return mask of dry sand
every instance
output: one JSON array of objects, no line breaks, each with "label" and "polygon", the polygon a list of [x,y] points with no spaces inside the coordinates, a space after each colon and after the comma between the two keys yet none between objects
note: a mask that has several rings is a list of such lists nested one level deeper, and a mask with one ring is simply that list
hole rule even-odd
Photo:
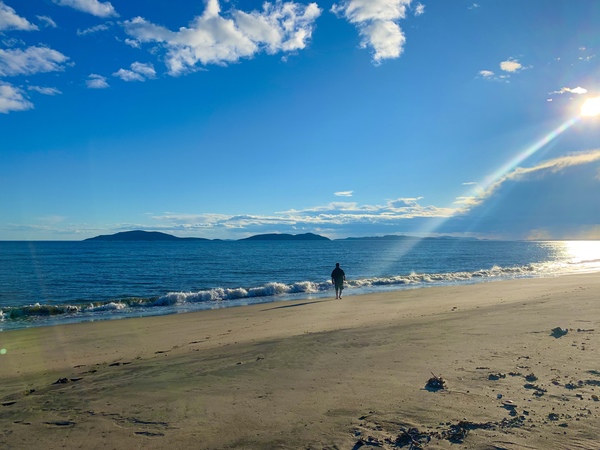
[{"label": "dry sand", "polygon": [[[431,288],[344,298],[283,302],[176,315],[0,332],[0,380],[0,447],[8,449],[84,449],[183,448],[206,449],[328,449],[411,448],[409,436],[424,449],[600,449],[600,273],[541,279],[525,279],[455,287]],[[425,389],[432,373],[446,380],[445,390]],[[550,334],[557,326],[569,330],[566,335]],[[515,407],[503,405],[509,399]]]}]

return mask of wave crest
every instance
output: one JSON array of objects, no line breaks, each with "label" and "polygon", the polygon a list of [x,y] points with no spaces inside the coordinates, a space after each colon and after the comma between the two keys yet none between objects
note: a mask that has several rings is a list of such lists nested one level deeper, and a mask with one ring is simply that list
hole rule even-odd
[{"label": "wave crest", "polygon": [[[85,304],[45,305],[38,303],[28,306],[0,308],[0,321],[32,319],[38,317],[84,314],[94,317],[98,314],[115,314],[134,311],[138,308],[152,308],[161,307],[176,308],[180,306],[199,304],[227,306],[227,302],[232,302],[248,299],[272,301],[279,296],[310,294],[318,295],[334,289],[329,281],[320,282],[308,281],[302,281],[290,284],[270,282],[260,286],[245,288],[241,287],[231,288],[220,287],[192,292],[170,292],[159,297],[147,298],[130,298]],[[411,287],[425,287],[429,285],[437,285],[475,282],[490,279],[540,276],[553,273],[546,265],[530,265],[507,267],[494,266],[489,269],[483,269],[470,272],[428,273],[411,273],[407,275],[396,275],[349,280],[346,283],[347,288],[367,292],[383,288],[389,289]]]}]

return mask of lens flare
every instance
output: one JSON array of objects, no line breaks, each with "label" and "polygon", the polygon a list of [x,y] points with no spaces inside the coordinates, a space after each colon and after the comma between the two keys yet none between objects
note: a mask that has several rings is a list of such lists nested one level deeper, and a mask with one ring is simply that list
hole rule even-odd
[{"label": "lens flare", "polygon": [[589,98],[585,101],[581,107],[581,111],[580,112],[581,116],[588,117],[594,117],[600,115],[600,97],[596,97],[594,98]]},{"label": "lens flare", "polygon": [[484,192],[491,186],[503,178],[509,173],[516,169],[520,164],[561,135],[570,128],[577,122],[577,118],[575,117],[565,122],[523,150],[501,167],[495,172],[484,180],[479,187],[480,190]]}]

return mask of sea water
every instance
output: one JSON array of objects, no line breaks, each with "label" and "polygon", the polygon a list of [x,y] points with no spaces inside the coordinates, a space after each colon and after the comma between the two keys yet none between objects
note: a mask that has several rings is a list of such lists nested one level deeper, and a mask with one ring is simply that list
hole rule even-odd
[{"label": "sea water", "polygon": [[546,277],[571,273],[600,271],[600,241],[522,242],[450,239],[415,240],[249,241],[102,242],[98,241],[0,242],[0,330],[78,322],[167,314],[287,300],[329,297],[333,295],[330,274],[337,261],[345,271],[347,279],[345,295],[444,285],[473,283],[523,277]]}]

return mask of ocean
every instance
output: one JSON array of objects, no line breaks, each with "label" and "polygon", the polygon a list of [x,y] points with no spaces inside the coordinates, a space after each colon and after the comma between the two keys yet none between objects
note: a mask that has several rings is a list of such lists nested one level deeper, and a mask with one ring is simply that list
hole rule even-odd
[{"label": "ocean", "polygon": [[347,282],[344,295],[482,282],[515,278],[557,276],[572,273],[600,271],[600,241],[525,242],[449,239],[415,240],[247,241],[102,242],[98,241],[0,242],[0,330],[176,313],[270,302],[334,297],[330,274],[337,261],[346,272]]}]

